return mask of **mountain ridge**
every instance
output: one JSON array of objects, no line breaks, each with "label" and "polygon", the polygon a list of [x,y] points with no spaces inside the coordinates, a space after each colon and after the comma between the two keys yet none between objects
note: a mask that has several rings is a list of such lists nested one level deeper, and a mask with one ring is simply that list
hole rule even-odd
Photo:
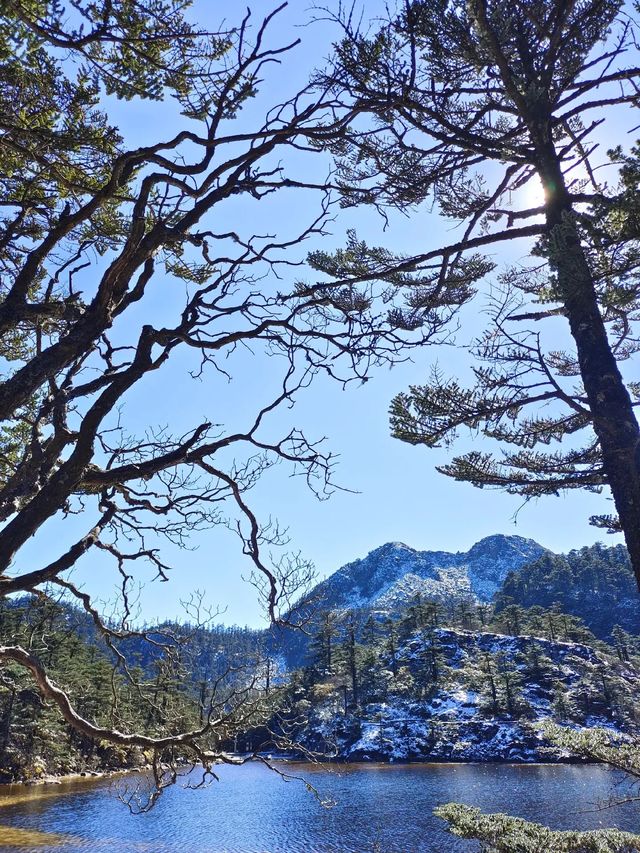
[{"label": "mountain ridge", "polygon": [[453,597],[473,599],[477,601],[488,602],[498,590],[509,572],[516,571],[527,563],[551,552],[533,540],[518,536],[495,534],[483,538],[470,547],[468,551],[420,551],[400,542],[388,542],[370,551],[365,557],[346,564],[314,587],[307,599],[315,602],[320,601],[323,607],[333,609],[352,609],[365,607],[387,609],[406,604],[417,595],[443,600]]}]

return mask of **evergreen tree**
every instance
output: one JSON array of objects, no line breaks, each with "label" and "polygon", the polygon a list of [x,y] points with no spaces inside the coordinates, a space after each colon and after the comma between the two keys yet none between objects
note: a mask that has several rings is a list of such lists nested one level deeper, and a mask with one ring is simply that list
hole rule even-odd
[{"label": "evergreen tree", "polygon": [[422,654],[418,663],[415,680],[421,698],[429,695],[436,691],[443,683],[445,667],[439,632],[432,624],[427,623],[419,635],[422,646]]},{"label": "evergreen tree", "polygon": [[574,831],[554,831],[542,825],[503,814],[483,814],[480,809],[455,803],[451,803],[435,808],[434,813],[449,823],[449,831],[457,837],[480,841],[485,853],[526,853],[551,850],[555,853],[633,853],[640,850],[640,836],[614,829],[602,829],[582,832]]},{"label": "evergreen tree", "polygon": [[334,670],[343,680],[345,714],[350,709],[354,709],[358,706],[360,697],[360,682],[361,648],[357,640],[357,634],[359,627],[358,619],[355,613],[350,613],[343,622],[341,629],[342,641],[336,648],[334,656]]},{"label": "evergreen tree", "polygon": [[360,680],[360,697],[363,704],[380,701],[383,696],[380,658],[380,651],[378,647],[363,642],[363,648],[361,657]]},{"label": "evergreen tree", "polygon": [[480,654],[478,662],[478,666],[481,677],[479,685],[480,691],[485,696],[485,705],[494,715],[498,715],[501,711],[501,707],[499,699],[497,669],[496,662],[491,654],[485,652]]},{"label": "evergreen tree", "polygon": [[630,661],[630,653],[631,639],[628,633],[623,630],[619,625],[615,625],[612,630],[612,637],[616,651],[621,661],[626,662]]},{"label": "evergreen tree", "polygon": [[337,617],[330,611],[325,611],[320,617],[318,630],[310,645],[311,667],[317,672],[319,677],[333,673],[334,662],[335,644],[338,633]]},{"label": "evergreen tree", "polygon": [[516,665],[516,661],[508,657],[504,654],[499,654],[496,659],[498,676],[498,681],[503,705],[509,716],[514,717],[520,716],[525,709],[522,700],[521,695],[523,680],[522,676]]},{"label": "evergreen tree", "polygon": [[546,684],[551,679],[554,669],[554,664],[550,657],[543,652],[539,644],[534,639],[527,643],[524,654],[521,659],[524,667],[524,671],[523,676],[525,681],[531,679],[538,683]]},{"label": "evergreen tree", "polygon": [[502,631],[513,636],[518,636],[523,633],[525,622],[525,612],[522,606],[514,604],[510,604],[503,607],[495,616],[493,623]]},{"label": "evergreen tree", "polygon": [[398,641],[397,631],[395,623],[389,618],[385,623],[385,650],[388,657],[389,665],[394,677],[397,677],[398,669],[397,649]]},{"label": "evergreen tree", "polygon": [[[639,72],[635,58],[635,33],[621,0],[586,0],[577,4],[554,0],[455,0],[412,0],[366,33],[346,14],[332,68],[320,79],[372,116],[371,123],[355,122],[336,147],[345,205],[370,204],[381,210],[414,208],[426,201],[462,227],[459,240],[423,247],[414,256],[394,256],[363,244],[353,235],[345,251],[313,256],[317,266],[344,283],[413,275],[413,301],[416,309],[437,290],[442,304],[452,310],[471,299],[476,284],[494,267],[476,253],[482,249],[525,238],[533,243],[532,264],[503,272],[493,304],[490,326],[473,345],[473,379],[469,388],[435,368],[427,383],[397,396],[391,404],[391,431],[400,440],[430,446],[449,445],[463,426],[487,436],[487,450],[474,450],[439,468],[444,474],[480,487],[497,487],[528,498],[556,494],[565,489],[611,490],[617,515],[594,518],[594,523],[624,533],[636,579],[640,585],[640,473],[636,383],[623,379],[620,363],[638,353],[637,334],[631,331],[639,309],[637,276],[639,151],[617,149],[612,156],[621,171],[617,186],[599,179],[598,167],[609,165],[589,136],[615,106],[636,103]],[[573,342],[563,349],[552,333],[562,317]],[[537,182],[544,193],[538,204],[519,203]],[[501,444],[500,454],[490,452],[493,440]],[[575,180],[578,163],[585,177]],[[565,450],[547,449],[561,441]]]}]

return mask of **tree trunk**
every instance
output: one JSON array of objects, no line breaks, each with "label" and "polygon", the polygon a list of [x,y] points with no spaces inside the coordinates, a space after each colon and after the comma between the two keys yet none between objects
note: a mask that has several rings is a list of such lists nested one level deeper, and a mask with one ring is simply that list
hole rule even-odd
[{"label": "tree trunk", "polygon": [[0,726],[2,733],[2,739],[0,747],[0,755],[4,758],[8,748],[11,735],[11,730],[13,718],[13,710],[16,693],[16,689],[12,686],[9,692],[8,702]]},{"label": "tree trunk", "polygon": [[576,347],[582,380],[593,419],[593,426],[601,448],[604,472],[611,490],[637,583],[640,589],[640,431],[630,397],[611,349],[598,303],[593,277],[576,226],[571,202],[553,143],[549,141],[539,153],[537,167],[546,194],[546,220],[549,227],[549,260],[557,275],[559,289]]},{"label": "tree trunk", "polygon": [[352,696],[353,706],[357,708],[359,699],[358,691],[357,668],[355,634],[352,626],[349,631],[349,663],[352,688]]}]

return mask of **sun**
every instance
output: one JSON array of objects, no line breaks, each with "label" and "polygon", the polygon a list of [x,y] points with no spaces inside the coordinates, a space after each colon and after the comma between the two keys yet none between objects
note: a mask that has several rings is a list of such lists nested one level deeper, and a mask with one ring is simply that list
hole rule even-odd
[{"label": "sun", "polygon": [[544,206],[546,198],[544,189],[538,175],[534,173],[523,188],[523,198],[524,206],[528,209],[539,208]]}]

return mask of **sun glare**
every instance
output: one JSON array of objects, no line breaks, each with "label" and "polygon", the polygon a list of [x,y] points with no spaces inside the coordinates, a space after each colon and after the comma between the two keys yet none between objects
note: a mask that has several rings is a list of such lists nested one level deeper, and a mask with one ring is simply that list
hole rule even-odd
[{"label": "sun glare", "polygon": [[525,208],[535,208],[543,206],[545,201],[545,193],[541,182],[538,176],[534,174],[523,188],[523,200]]}]

